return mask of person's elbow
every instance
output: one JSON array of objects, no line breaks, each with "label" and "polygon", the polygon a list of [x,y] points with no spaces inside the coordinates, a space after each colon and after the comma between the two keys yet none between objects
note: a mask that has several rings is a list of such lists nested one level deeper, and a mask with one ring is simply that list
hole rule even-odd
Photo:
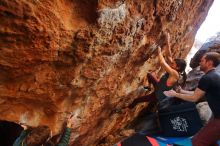
[{"label": "person's elbow", "polygon": [[159,58],[159,62],[162,66],[165,62],[164,58],[160,57]]},{"label": "person's elbow", "polygon": [[197,102],[198,100],[194,98],[193,98],[189,101],[193,102]]},{"label": "person's elbow", "polygon": [[196,96],[192,96],[191,100],[192,102],[196,102],[200,99]]}]

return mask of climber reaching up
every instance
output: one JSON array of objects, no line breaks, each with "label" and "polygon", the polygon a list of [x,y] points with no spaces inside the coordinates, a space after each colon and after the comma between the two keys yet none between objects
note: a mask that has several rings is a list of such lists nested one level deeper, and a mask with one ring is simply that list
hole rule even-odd
[{"label": "climber reaching up", "polygon": [[[186,64],[185,60],[181,59],[173,59],[171,55],[170,46],[170,37],[168,33],[165,33],[165,35],[166,45],[164,46],[165,52],[167,56],[167,62],[164,58],[160,47],[158,47],[158,54],[160,66],[167,72],[159,79],[154,75],[150,73],[148,73],[146,77],[147,77],[149,84],[151,84],[153,85],[155,90],[150,94],[148,95],[136,98],[129,106],[129,108],[131,108],[135,107],[138,103],[145,102],[149,102],[153,101],[155,102],[159,101],[159,108],[164,108],[170,105],[171,104],[169,98],[166,97],[163,92],[169,90],[173,89],[176,84],[177,86],[178,80],[179,82],[182,76],[184,81],[186,78],[185,67],[186,69]],[[145,89],[150,89],[150,87],[145,87]]]},{"label": "climber reaching up", "polygon": [[71,116],[67,119],[67,123],[64,131],[62,135],[58,144],[57,145],[55,144],[51,141],[50,140],[52,136],[52,133],[49,127],[44,125],[44,126],[33,127],[29,127],[25,124],[24,123],[20,123],[20,124],[24,129],[21,133],[19,137],[17,138],[13,144],[13,146],[67,146],[70,138],[72,123],[72,116]]}]

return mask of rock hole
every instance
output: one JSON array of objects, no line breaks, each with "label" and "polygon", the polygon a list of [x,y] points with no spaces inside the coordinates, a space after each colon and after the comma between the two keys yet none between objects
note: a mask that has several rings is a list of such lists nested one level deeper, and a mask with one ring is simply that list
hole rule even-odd
[{"label": "rock hole", "polygon": [[83,19],[84,18],[88,23],[95,23],[98,16],[96,9],[97,9],[97,4],[98,4],[97,0],[84,0],[80,1],[76,1],[76,6],[75,8],[77,13],[77,9],[78,11],[78,15],[81,15]]}]

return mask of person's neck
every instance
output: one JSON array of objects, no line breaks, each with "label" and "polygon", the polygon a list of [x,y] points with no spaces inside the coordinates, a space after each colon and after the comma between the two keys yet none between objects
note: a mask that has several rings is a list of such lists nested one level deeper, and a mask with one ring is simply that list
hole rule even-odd
[{"label": "person's neck", "polygon": [[216,68],[215,67],[211,67],[204,72],[207,73],[212,70]]}]

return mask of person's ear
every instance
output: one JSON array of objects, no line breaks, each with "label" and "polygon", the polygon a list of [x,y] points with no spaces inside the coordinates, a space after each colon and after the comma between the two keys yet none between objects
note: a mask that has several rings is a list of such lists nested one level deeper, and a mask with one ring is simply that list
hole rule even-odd
[{"label": "person's ear", "polygon": [[179,71],[180,67],[176,65],[176,70]]},{"label": "person's ear", "polygon": [[213,61],[209,60],[207,62],[208,66],[212,67],[211,66],[213,67]]}]

